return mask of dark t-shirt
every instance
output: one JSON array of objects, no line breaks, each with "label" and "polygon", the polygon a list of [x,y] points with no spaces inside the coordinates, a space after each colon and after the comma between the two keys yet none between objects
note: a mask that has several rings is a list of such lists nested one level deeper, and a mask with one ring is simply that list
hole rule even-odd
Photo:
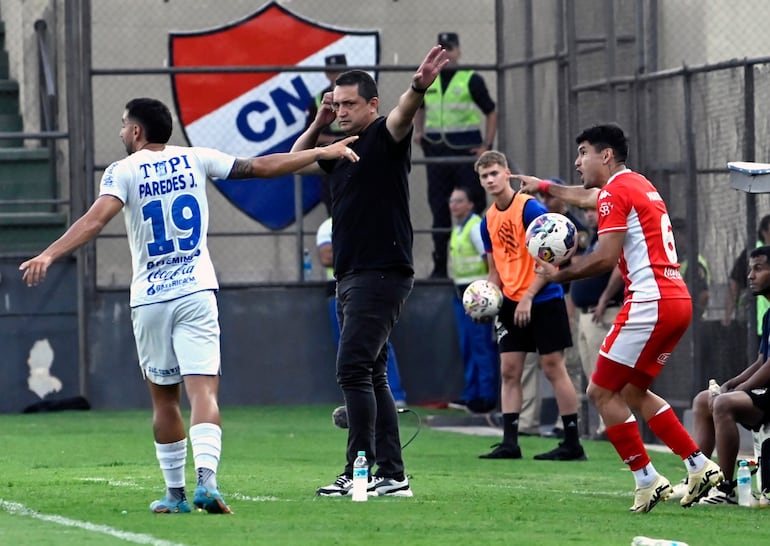
[{"label": "dark t-shirt", "polygon": [[320,167],[329,174],[332,202],[332,216],[334,220],[332,237],[335,275],[338,280],[348,273],[355,270],[400,269],[413,273],[413,231],[410,217],[408,176],[411,166],[411,132],[397,143],[388,131],[385,122],[386,118],[380,116],[359,135],[359,140],[350,145],[361,158],[356,164],[344,159],[319,161]]}]

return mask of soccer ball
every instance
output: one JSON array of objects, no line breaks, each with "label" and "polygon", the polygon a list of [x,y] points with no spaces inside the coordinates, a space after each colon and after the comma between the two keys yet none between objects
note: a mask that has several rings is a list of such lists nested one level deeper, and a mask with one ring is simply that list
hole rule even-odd
[{"label": "soccer ball", "polygon": [[576,250],[577,244],[577,229],[571,220],[562,214],[556,213],[544,213],[531,222],[526,231],[526,245],[530,254],[534,257],[553,264],[558,265],[570,259]]},{"label": "soccer ball", "polygon": [[462,302],[466,312],[472,319],[490,318],[496,316],[502,306],[503,298],[503,294],[497,286],[485,280],[476,280],[469,285],[464,292]]}]

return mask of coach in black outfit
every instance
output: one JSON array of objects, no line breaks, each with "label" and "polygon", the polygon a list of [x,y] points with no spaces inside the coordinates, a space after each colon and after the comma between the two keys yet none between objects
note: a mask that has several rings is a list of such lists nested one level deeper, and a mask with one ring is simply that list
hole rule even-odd
[{"label": "coach in black outfit", "polygon": [[348,416],[347,460],[343,471],[332,484],[317,490],[320,496],[345,496],[352,490],[353,462],[359,449],[366,452],[370,466],[378,465],[369,483],[369,495],[413,496],[402,460],[397,410],[386,377],[386,343],[413,286],[414,276],[412,251],[413,237],[409,208],[410,143],[414,116],[422,101],[423,95],[447,62],[446,53],[440,45],[432,48],[412,78],[410,86],[400,97],[397,106],[385,117],[378,114],[379,100],[376,84],[368,73],[358,70],[346,71],[336,79],[333,92],[325,95],[315,119],[293,146],[293,151],[314,147],[323,128],[335,120],[347,136],[356,135],[360,138],[351,145],[360,161],[321,161],[306,171],[329,172],[332,202],[334,267],[337,286],[338,315],[341,332],[337,358],[337,380],[343,392]]}]

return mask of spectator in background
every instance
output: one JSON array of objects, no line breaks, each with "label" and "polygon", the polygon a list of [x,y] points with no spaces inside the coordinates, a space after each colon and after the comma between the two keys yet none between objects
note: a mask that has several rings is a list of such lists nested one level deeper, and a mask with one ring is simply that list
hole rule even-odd
[{"label": "spectator in background", "polygon": [[448,405],[456,409],[464,409],[473,413],[486,413],[492,411],[497,405],[499,389],[499,367],[496,343],[491,322],[475,322],[465,312],[462,301],[464,291],[472,281],[488,278],[488,265],[480,230],[481,217],[474,212],[474,205],[470,198],[470,191],[464,187],[456,187],[450,196],[449,205],[454,225],[450,239],[449,270],[455,289],[453,301],[461,354],[464,366],[464,388],[460,399]]},{"label": "spectator in background", "polygon": [[[741,306],[744,298],[747,285],[746,276],[748,269],[747,256],[750,248],[746,248],[735,261],[729,276],[728,288],[725,304],[725,313],[722,323],[727,326],[734,320],[736,308]],[[770,215],[764,215],[760,221],[758,228],[756,247],[770,244]],[[757,326],[757,334],[761,336],[762,320],[765,313],[770,307],[770,302],[765,298],[756,298]]]},{"label": "spectator in background", "polygon": [[[583,371],[587,380],[591,378],[602,343],[610,328],[614,322],[623,301],[623,279],[617,266],[610,271],[596,276],[571,281],[570,295],[575,311],[575,335]],[[578,263],[586,256],[590,255],[598,246],[598,212],[594,209],[584,209],[586,222],[592,233],[587,247],[583,253],[574,257],[574,262]],[[606,438],[604,422],[599,415],[599,425],[592,435],[594,439]]]},{"label": "spectator in background", "polygon": [[[706,456],[710,458],[716,448],[719,464],[724,474],[724,480],[699,500],[699,504],[737,504],[734,476],[735,466],[740,444],[740,438],[737,423],[754,432],[770,420],[770,359],[770,313],[766,313],[761,322],[762,333],[758,357],[753,363],[738,375],[724,382],[717,393],[712,393],[707,389],[698,393],[693,400],[693,414],[694,438]],[[767,301],[770,294],[770,246],[762,246],[751,251],[749,260],[748,285],[753,295]],[[687,481],[674,486],[674,497],[681,497],[687,492]]]},{"label": "spectator in background", "polygon": [[[497,130],[497,113],[483,78],[475,71],[458,68],[458,64],[461,54],[458,34],[451,32],[443,32],[438,35],[438,44],[444,48],[450,61],[426,92],[422,108],[415,117],[414,143],[421,144],[425,158],[456,156],[467,156],[468,162],[443,162],[427,164],[428,200],[432,215],[433,241],[433,265],[432,278],[447,278],[447,255],[451,224],[448,201],[454,185],[464,186],[469,189],[476,213],[480,214],[486,209],[486,194],[479,185],[472,163],[482,152],[491,149]],[[485,121],[482,132],[482,117]]]},{"label": "spectator in background", "polygon": [[[699,252],[697,258],[697,269],[694,276],[693,286],[688,286],[693,303],[693,318],[698,319],[702,318],[708,306],[710,295],[709,285],[710,283],[710,273],[707,261]],[[687,284],[689,278],[687,273],[689,264],[689,236],[687,222],[682,218],[673,218],[672,223],[678,260],[679,260],[680,268],[679,272]]]},{"label": "spectator in background", "polygon": [[[325,93],[332,91],[335,79],[347,68],[347,62],[345,54],[335,54],[326,56],[324,60],[326,69],[325,75],[330,84],[320,92],[310,103],[307,108],[307,118],[306,127],[309,127],[312,122],[315,118],[323,97]],[[344,132],[340,129],[339,124],[335,121],[328,126],[320,133],[317,144],[320,146],[334,142],[344,137]],[[326,208],[327,214],[331,214],[331,197],[328,178],[325,174],[321,176],[321,200]]]},{"label": "spectator in background", "polygon": [[[335,348],[339,344],[340,336],[340,329],[337,316],[336,293],[336,283],[333,268],[332,227],[332,218],[328,217],[319,227],[316,236],[316,246],[320,263],[325,268],[327,279],[327,293],[330,317],[335,344]],[[403,408],[407,407],[406,395],[402,386],[396,355],[392,343],[388,339],[387,344],[387,379],[397,408]]]}]

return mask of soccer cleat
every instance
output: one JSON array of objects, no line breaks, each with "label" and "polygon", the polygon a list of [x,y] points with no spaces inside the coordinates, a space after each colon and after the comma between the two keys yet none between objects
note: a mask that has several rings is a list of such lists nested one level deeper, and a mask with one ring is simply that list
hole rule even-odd
[{"label": "soccer cleat", "polygon": [[352,490],[353,482],[352,477],[345,474],[340,474],[333,483],[327,486],[317,489],[316,495],[321,496],[328,496],[332,497],[348,495]]},{"label": "soccer cleat", "polygon": [[684,507],[688,507],[698,501],[707,494],[710,488],[717,485],[724,480],[724,475],[721,469],[715,462],[708,460],[704,466],[698,471],[690,472],[688,476],[688,490],[684,497],[681,499],[680,504]]},{"label": "soccer cleat", "polygon": [[572,446],[567,445],[566,442],[560,442],[556,448],[548,452],[533,456],[535,460],[579,461],[583,461],[588,460],[581,445],[579,444]]},{"label": "soccer cleat", "polygon": [[374,476],[368,485],[367,492],[369,496],[386,496],[409,497],[413,497],[413,493],[410,488],[407,476],[402,480],[397,480],[393,478]]},{"label": "soccer cleat", "polygon": [[150,512],[158,514],[168,514],[189,513],[191,512],[191,508],[187,500],[183,499],[179,501],[169,501],[165,495],[162,499],[153,501],[150,505]]},{"label": "soccer cleat", "polygon": [[699,505],[738,505],[737,497],[732,483],[728,482],[728,480],[724,480],[715,487],[711,488],[706,495],[701,498],[698,502]]},{"label": "soccer cleat", "polygon": [[666,498],[667,501],[680,500],[687,494],[688,488],[688,481],[686,477],[672,487],[672,491],[671,495]]},{"label": "soccer cleat", "polygon": [[201,485],[198,485],[195,490],[193,504],[200,510],[204,510],[209,513],[214,514],[231,514],[232,512],[229,506],[225,503],[221,494],[215,489],[209,489]]},{"label": "soccer cleat", "polygon": [[646,487],[637,487],[635,491],[634,505],[628,510],[635,513],[644,513],[648,512],[659,502],[670,496],[672,492],[672,488],[669,481],[665,477],[658,475],[655,481]]},{"label": "soccer cleat", "polygon": [[502,443],[497,443],[492,445],[493,449],[490,453],[479,455],[479,458],[484,459],[521,459],[522,457],[520,446],[518,445]]}]

